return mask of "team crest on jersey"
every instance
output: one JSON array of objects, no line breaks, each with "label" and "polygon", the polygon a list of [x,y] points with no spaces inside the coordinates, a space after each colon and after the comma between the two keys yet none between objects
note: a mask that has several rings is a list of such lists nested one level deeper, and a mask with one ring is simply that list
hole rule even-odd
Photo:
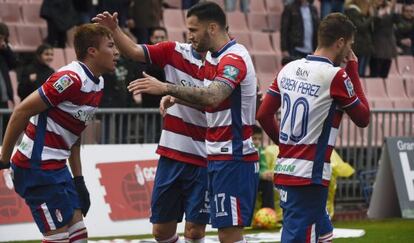
[{"label": "team crest on jersey", "polygon": [[355,94],[352,82],[351,82],[350,78],[348,78],[344,80],[344,83],[348,93],[349,97],[353,97]]},{"label": "team crest on jersey", "polygon": [[54,88],[60,93],[61,93],[65,90],[71,85],[73,84],[73,82],[71,78],[69,76],[65,75],[64,75],[56,81],[53,85]]},{"label": "team crest on jersey", "polygon": [[234,81],[236,81],[236,79],[239,73],[239,69],[233,66],[229,65],[225,65],[224,67],[223,76],[228,79]]}]

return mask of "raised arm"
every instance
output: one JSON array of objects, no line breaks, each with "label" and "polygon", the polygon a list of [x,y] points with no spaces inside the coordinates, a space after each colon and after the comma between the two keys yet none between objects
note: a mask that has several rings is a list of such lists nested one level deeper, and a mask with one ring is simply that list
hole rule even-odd
[{"label": "raised arm", "polygon": [[96,15],[92,20],[94,22],[105,26],[109,28],[113,32],[113,36],[115,43],[117,47],[123,55],[133,60],[142,62],[146,62],[145,53],[143,47],[140,45],[138,45],[124,33],[118,24],[118,18],[117,20],[118,13],[116,12],[112,15],[108,12],[104,12]]}]

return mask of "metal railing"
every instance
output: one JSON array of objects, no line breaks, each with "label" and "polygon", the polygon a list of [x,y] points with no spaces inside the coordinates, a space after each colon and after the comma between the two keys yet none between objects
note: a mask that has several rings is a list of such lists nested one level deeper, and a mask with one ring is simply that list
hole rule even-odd
[{"label": "metal railing", "polygon": [[[350,163],[355,168],[356,173],[349,178],[338,178],[338,183],[336,200],[341,202],[364,201],[364,196],[359,174],[368,171],[376,171],[381,153],[382,146],[384,138],[390,136],[414,136],[414,109],[406,110],[375,110],[371,111],[370,118],[370,125],[366,128],[362,129],[355,126],[348,116],[344,115],[339,132],[336,144],[336,150],[344,160]],[[84,132],[82,138],[82,144],[123,144],[146,143],[157,143],[161,132],[162,122],[158,109],[138,108],[126,108],[114,109],[98,109],[94,119]],[[5,109],[0,109],[0,127],[4,127],[6,123],[6,118],[12,111]],[[0,130],[0,141],[3,141],[3,132]]]}]

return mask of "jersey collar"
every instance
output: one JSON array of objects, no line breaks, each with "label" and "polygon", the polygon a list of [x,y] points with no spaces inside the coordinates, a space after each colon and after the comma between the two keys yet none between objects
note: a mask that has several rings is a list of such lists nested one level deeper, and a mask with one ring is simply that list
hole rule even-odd
[{"label": "jersey collar", "polygon": [[321,56],[311,55],[307,55],[306,59],[310,61],[315,61],[324,62],[329,64],[334,65],[332,61],[325,57]]},{"label": "jersey collar", "polygon": [[91,79],[95,84],[99,84],[100,80],[99,78],[94,76],[88,67],[83,63],[79,61],[78,62],[90,80]]},{"label": "jersey collar", "polygon": [[215,52],[214,52],[210,55],[214,58],[217,58],[219,56],[229,48],[234,45],[236,44],[236,40],[234,39],[232,40],[231,40],[224,45],[219,51]]},{"label": "jersey collar", "polygon": [[193,48],[191,46],[191,52],[194,58],[199,59],[197,60],[202,60],[202,56]]}]

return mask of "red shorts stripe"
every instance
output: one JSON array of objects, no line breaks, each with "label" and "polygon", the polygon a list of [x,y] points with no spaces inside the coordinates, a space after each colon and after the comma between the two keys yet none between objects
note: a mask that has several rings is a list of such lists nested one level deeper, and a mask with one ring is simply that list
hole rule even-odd
[{"label": "red shorts stripe", "polygon": [[[280,174],[275,174],[274,177],[274,184],[277,185],[285,185],[289,186],[302,185],[308,185],[313,184],[311,179],[310,178],[306,178],[288,175]],[[329,180],[322,180],[322,185],[325,186],[329,186]]]},{"label": "red shorts stripe", "polygon": [[[235,160],[233,156],[234,155],[220,154],[218,155],[208,155],[207,158],[208,161],[233,161]],[[251,154],[245,155],[243,155],[242,161],[247,162],[257,162],[259,158],[258,153],[256,152]]]},{"label": "red shorts stripe", "polygon": [[166,147],[158,145],[158,147],[156,151],[156,153],[162,156],[172,159],[185,163],[193,164],[194,165],[203,167],[207,167],[207,162],[206,158],[193,154],[188,153],[181,151],[176,150]]}]

